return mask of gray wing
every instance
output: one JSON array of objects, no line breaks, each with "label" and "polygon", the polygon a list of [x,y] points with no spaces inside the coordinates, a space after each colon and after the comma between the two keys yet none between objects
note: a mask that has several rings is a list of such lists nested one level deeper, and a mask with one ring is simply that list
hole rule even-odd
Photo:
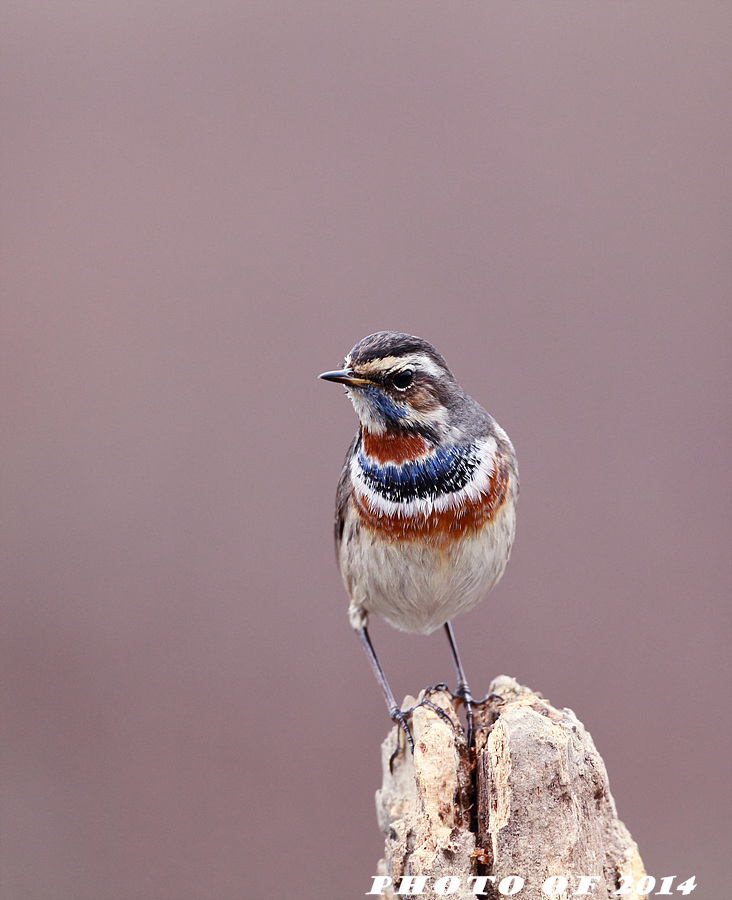
[{"label": "gray wing", "polygon": [[341,474],[338,483],[336,494],[336,501],[334,531],[336,557],[338,561],[344,531],[347,509],[351,489],[350,470],[350,461],[360,443],[360,432],[355,436],[348,449]]}]

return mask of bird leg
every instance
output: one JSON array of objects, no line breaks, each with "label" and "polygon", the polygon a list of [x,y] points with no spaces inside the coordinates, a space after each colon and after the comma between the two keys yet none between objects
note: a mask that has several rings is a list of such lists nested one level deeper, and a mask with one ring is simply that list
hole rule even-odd
[{"label": "bird leg", "polygon": [[[406,709],[401,709],[396,702],[377,657],[366,626],[362,626],[357,633],[365,649],[375,675],[384,695],[391,719],[399,726],[413,754],[414,752],[414,741],[409,726],[408,719],[416,708],[424,706],[435,712],[439,717],[448,722],[455,729],[455,722],[446,712],[429,698],[430,693],[443,690],[449,692],[446,684],[441,684],[425,689],[422,698],[413,706]],[[399,739],[390,760],[390,771],[394,760],[401,750]]]},{"label": "bird leg", "polygon": [[[368,656],[371,666],[384,695],[391,719],[400,727],[412,752],[414,752],[414,743],[407,720],[411,710],[402,710],[396,702],[375,652],[366,625],[357,630],[357,634]],[[399,751],[398,746],[393,757]]]},{"label": "bird leg", "polygon": [[473,707],[474,703],[464,672],[455,640],[450,621],[447,621],[444,626],[446,631],[452,654],[457,676],[457,689],[454,696],[461,699],[465,705],[468,729],[467,740],[467,744],[468,748],[472,747],[474,735]]}]

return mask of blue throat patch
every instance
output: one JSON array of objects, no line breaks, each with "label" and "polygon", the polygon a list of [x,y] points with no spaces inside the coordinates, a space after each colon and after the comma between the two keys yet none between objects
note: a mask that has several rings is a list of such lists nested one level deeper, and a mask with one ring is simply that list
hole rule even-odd
[{"label": "blue throat patch", "polygon": [[393,403],[386,393],[374,385],[368,385],[358,388],[364,396],[365,395],[373,410],[386,426],[399,426],[407,415],[407,411]]}]

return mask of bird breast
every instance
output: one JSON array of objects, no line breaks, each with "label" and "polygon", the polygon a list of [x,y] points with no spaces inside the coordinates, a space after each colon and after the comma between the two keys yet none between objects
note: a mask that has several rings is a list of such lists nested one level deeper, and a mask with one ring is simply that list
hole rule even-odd
[{"label": "bird breast", "polygon": [[426,634],[480,601],[501,577],[509,557],[515,530],[516,473],[510,456],[491,435],[465,445],[433,448],[396,463],[394,449],[389,450],[394,461],[382,462],[386,450],[363,441],[350,462],[351,501],[339,554],[341,570],[354,607],[382,616],[399,629]]},{"label": "bird breast", "polygon": [[361,446],[351,459],[350,472],[354,503],[365,527],[378,531],[382,536],[407,540],[437,538],[441,535],[455,536],[481,527],[495,515],[508,496],[512,473],[508,457],[499,452],[496,437],[490,436],[467,444],[435,448],[399,462],[383,462],[367,453],[368,444]]}]

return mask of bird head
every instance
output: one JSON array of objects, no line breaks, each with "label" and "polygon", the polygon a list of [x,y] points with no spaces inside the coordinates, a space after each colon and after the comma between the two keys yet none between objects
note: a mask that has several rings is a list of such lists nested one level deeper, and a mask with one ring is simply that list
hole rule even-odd
[{"label": "bird head", "polygon": [[343,368],[321,374],[319,378],[343,384],[364,429],[374,435],[389,433],[417,433],[433,440],[439,440],[449,428],[450,411],[463,394],[443,358],[432,345],[418,337],[401,333],[384,331],[372,334],[358,342],[346,357]]}]

